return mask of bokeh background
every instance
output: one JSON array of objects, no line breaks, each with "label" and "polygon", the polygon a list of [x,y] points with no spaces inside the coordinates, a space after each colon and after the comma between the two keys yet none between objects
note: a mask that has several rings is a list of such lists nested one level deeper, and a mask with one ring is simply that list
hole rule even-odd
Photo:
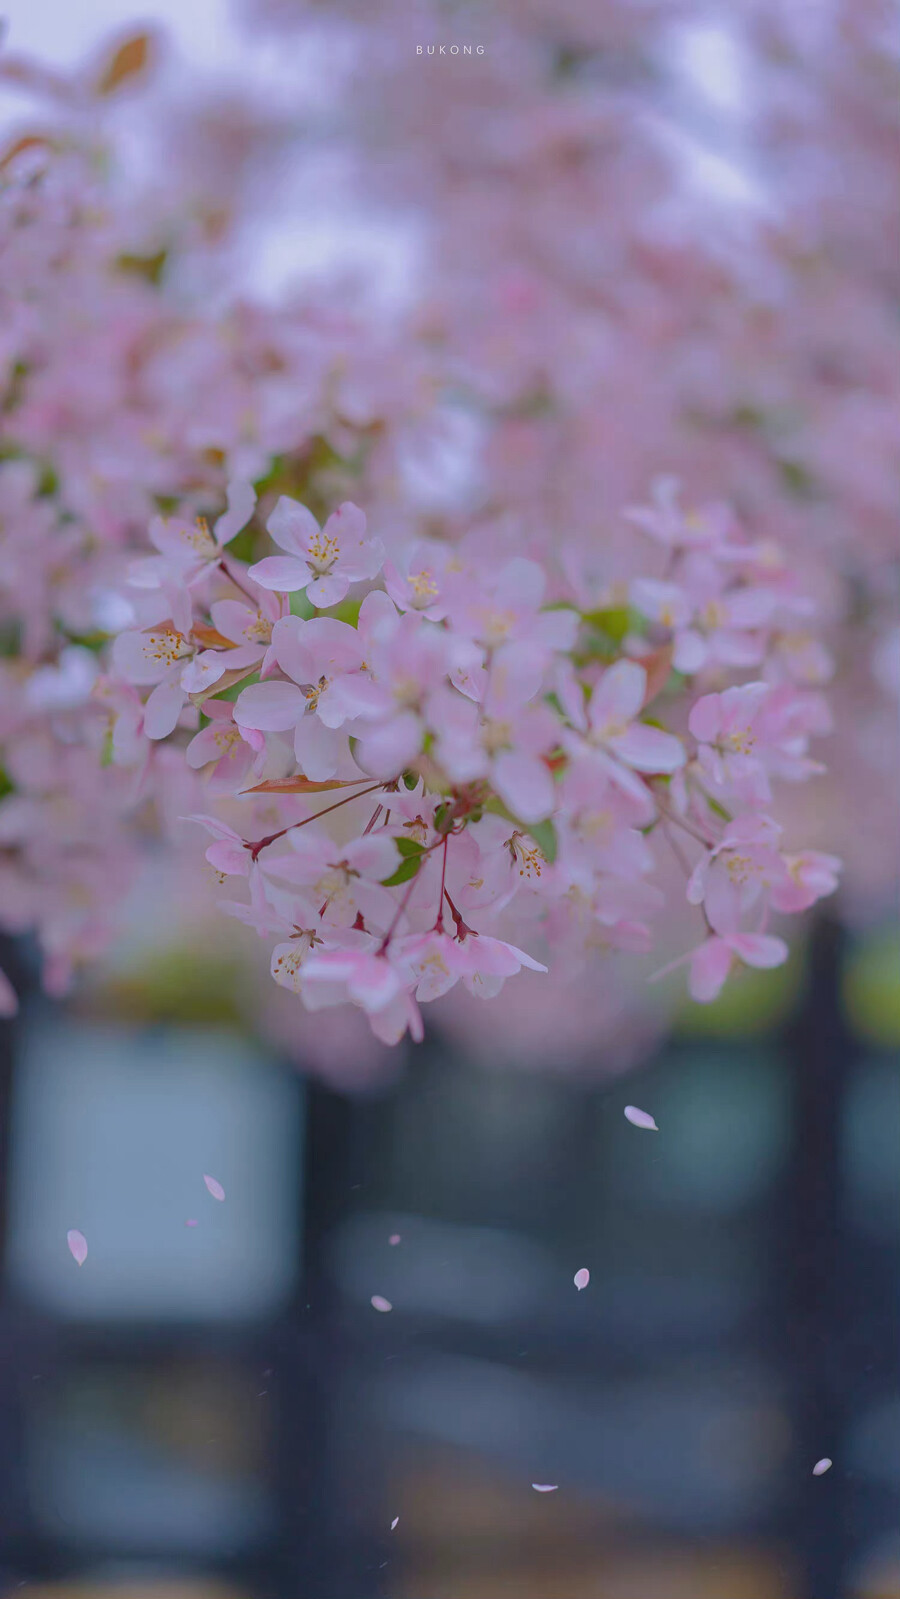
[{"label": "bokeh background", "polygon": [[[125,0],[17,0],[7,11],[9,45],[66,72],[134,20],[165,28],[169,103],[204,109],[193,175],[209,192],[239,167],[241,216],[227,270],[264,301],[331,280],[357,285],[390,316],[421,292],[476,344],[492,334],[490,213],[526,241],[533,215],[574,277],[558,289],[578,301],[606,230],[604,343],[591,352],[634,380],[595,406],[580,368],[567,399],[593,426],[546,431],[540,393],[521,404],[540,344],[580,325],[523,279],[517,290],[525,319],[500,353],[493,473],[512,498],[571,508],[585,493],[585,459],[600,451],[611,501],[622,503],[645,468],[633,431],[643,412],[654,448],[667,439],[673,387],[720,396],[719,357],[756,395],[717,446],[739,499],[772,517],[816,577],[838,661],[833,777],[798,803],[818,842],[850,857],[842,901],[808,926],[786,971],[746,979],[708,1011],[590,974],[591,1000],[530,988],[495,1022],[447,1013],[420,1049],[374,1053],[356,1029],[259,1007],[245,943],[213,916],[207,879],[159,845],[123,907],[115,945],[64,1005],[42,998],[27,941],[2,954],[27,999],[0,1042],[0,1586],[39,1599],[865,1599],[900,1599],[900,937],[897,930],[897,476],[878,360],[880,316],[897,308],[890,263],[894,211],[881,183],[892,118],[865,104],[865,75],[825,71],[815,49],[818,6],[797,7],[798,45],[771,115],[773,174],[759,169],[743,112],[754,88],[734,36],[754,7],[671,7],[631,5],[523,5],[526,70],[537,36],[556,76],[596,98],[600,146],[614,94],[635,89],[677,150],[678,188],[731,267],[746,229],[764,227],[778,176],[809,195],[808,238],[839,271],[832,316],[845,337],[838,376],[822,351],[830,304],[795,275],[771,327],[710,323],[687,361],[684,308],[719,290],[644,259],[654,305],[608,295],[631,280],[616,217],[639,196],[657,214],[662,177],[616,163],[605,215],[578,218],[577,190],[554,212],[554,160],[567,170],[566,131],[539,121],[532,77],[519,94],[505,8],[374,8],[151,3],[137,20]],[[329,75],[344,79],[361,15],[375,85],[396,84],[397,118],[365,193],[348,179],[330,120]],[[504,55],[509,177],[477,190],[492,79],[426,80],[414,44],[453,39],[461,28]],[[425,442],[413,435],[403,466],[419,517],[453,518],[470,481],[473,434],[447,416]],[[427,279],[433,193],[446,190],[447,151],[460,155],[450,191],[456,277]],[[860,134],[837,174],[818,138],[824,97],[836,148],[846,125]],[[149,160],[152,109],[137,107],[126,127],[136,165]],[[705,491],[709,438],[695,451],[681,438],[671,451]],[[859,0],[868,44],[896,18]],[[361,110],[380,128],[377,96],[356,60]],[[65,1250],[69,1227],[88,1237],[89,1259],[79,1272]],[[816,420],[807,435],[782,413],[801,394]],[[626,1124],[626,1102],[652,1110],[659,1135]],[[374,488],[389,505],[402,491],[375,466]],[[267,112],[249,120],[239,98],[250,84]],[[0,114],[13,127],[22,107],[6,84]],[[204,1172],[223,1183],[223,1204],[205,1190]]]}]

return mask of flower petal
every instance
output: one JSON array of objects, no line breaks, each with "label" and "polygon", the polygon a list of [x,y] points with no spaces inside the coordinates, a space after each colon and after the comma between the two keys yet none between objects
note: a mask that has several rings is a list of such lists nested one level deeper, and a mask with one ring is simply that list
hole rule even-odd
[{"label": "flower petal", "polygon": [[305,561],[289,556],[265,558],[248,569],[248,576],[261,587],[267,590],[283,593],[295,592],[304,589],[310,581],[311,573]]},{"label": "flower petal", "polygon": [[71,1254],[79,1266],[83,1265],[88,1253],[88,1245],[83,1233],[76,1229],[70,1229],[67,1233],[67,1244]]},{"label": "flower petal", "polygon": [[653,1116],[635,1106],[625,1106],[624,1114],[627,1120],[633,1125],[641,1129],[659,1131]]},{"label": "flower petal", "polygon": [[144,710],[144,730],[148,738],[156,740],[166,737],[173,731],[185,702],[185,693],[178,682],[159,683],[150,694]]},{"label": "flower petal", "polygon": [[243,690],[235,704],[235,720],[239,726],[266,731],[285,731],[294,727],[306,711],[306,698],[294,684],[276,680],[271,680],[264,683],[254,684]]},{"label": "flower petal", "polygon": [[307,507],[287,496],[281,496],[267,522],[267,529],[276,544],[285,551],[300,556],[305,560],[310,540],[316,539],[320,533],[319,524]]}]

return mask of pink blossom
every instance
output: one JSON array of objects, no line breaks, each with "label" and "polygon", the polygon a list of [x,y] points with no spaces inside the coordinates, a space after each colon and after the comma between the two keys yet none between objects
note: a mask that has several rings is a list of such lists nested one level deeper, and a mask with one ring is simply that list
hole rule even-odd
[{"label": "pink blossom", "polygon": [[405,983],[405,976],[388,956],[373,949],[371,940],[366,940],[367,948],[316,951],[310,956],[301,972],[301,991],[305,1005],[313,1011],[349,1000],[364,1009],[375,1034],[385,1042],[397,1042],[408,1028],[414,1038],[422,1038],[422,1025],[417,1006]]},{"label": "pink blossom", "polygon": [[287,552],[285,556],[267,558],[251,567],[248,575],[263,588],[289,594],[303,589],[317,608],[331,607],[344,598],[352,581],[375,578],[385,558],[380,540],[366,538],[366,517],[352,502],[344,502],[321,529],[307,507],[282,495],[267,524],[268,530],[279,547]]},{"label": "pink blossom", "polygon": [[185,664],[193,658],[194,648],[186,637],[172,628],[161,628],[146,632],[128,631],[118,634],[113,647],[113,668],[128,682],[141,686],[149,684],[155,685],[144,707],[143,728],[147,737],[156,740],[167,737],[176,725],[188,695],[181,682]]},{"label": "pink blossom", "polygon": [[738,932],[743,919],[758,906],[764,910],[773,892],[789,882],[785,865],[776,847],[780,829],[767,817],[749,815],[730,822],[717,846],[702,857],[694,871],[688,885],[687,897],[691,904],[703,904],[710,926],[722,936]]},{"label": "pink blossom", "polygon": [[736,960],[757,968],[769,969],[782,964],[788,957],[788,947],[781,938],[766,934],[733,932],[721,936],[715,935],[694,951],[690,961],[690,994],[696,1001],[703,1003],[711,1002],[718,996]]},{"label": "pink blossom", "polygon": [[787,875],[774,885],[771,891],[770,900],[773,909],[780,912],[796,914],[807,909],[821,898],[826,897],[835,891],[838,885],[842,862],[836,857],[816,850],[781,856]]},{"label": "pink blossom", "polygon": [[452,564],[450,552],[445,545],[430,540],[420,540],[415,543],[399,566],[389,559],[384,562],[384,580],[388,595],[401,611],[414,610],[432,621],[439,621],[446,615],[447,605],[444,592],[448,567]]},{"label": "pink blossom", "polygon": [[546,590],[545,574],[536,562],[517,556],[502,564],[483,566],[476,577],[464,567],[447,587],[450,595],[450,615],[456,628],[487,649],[493,650],[516,640],[526,640],[533,653],[570,648],[577,629],[578,616],[571,609],[542,609]]},{"label": "pink blossom", "polygon": [[591,748],[606,753],[628,768],[645,773],[672,773],[684,764],[684,750],[679,740],[672,735],[637,720],[646,696],[647,676],[645,669],[634,661],[621,660],[605,671],[594,689],[587,707],[588,734],[587,741]]},{"label": "pink blossom", "polygon": [[217,841],[206,849],[206,859],[216,870],[224,875],[235,875],[248,876],[252,859],[239,834],[232,828],[214,816],[195,814],[184,819],[201,824]]},{"label": "pink blossom", "polygon": [[554,805],[554,784],[545,757],[551,753],[560,736],[559,724],[545,705],[533,702],[541,675],[527,646],[514,646],[515,657],[500,649],[490,671],[481,708],[448,688],[433,695],[429,717],[437,736],[436,755],[452,780],[465,783],[488,776],[503,801],[520,820],[533,823],[550,815]]},{"label": "pink blossom", "polygon": [[165,575],[183,583],[190,583],[209,566],[221,560],[224,548],[250,520],[255,509],[256,495],[251,483],[235,479],[229,483],[227,491],[228,509],[217,519],[211,533],[203,518],[191,524],[183,520],[160,517],[153,520],[149,528],[149,539],[163,558],[154,569],[161,577]]},{"label": "pink blossom", "polygon": [[242,691],[235,705],[235,720],[239,726],[263,732],[293,731],[295,757],[304,774],[313,781],[326,781],[334,776],[347,749],[347,735],[341,728],[356,715],[369,713],[372,698],[370,679],[362,670],[362,647],[356,630],[329,617],[306,621],[290,617],[278,621],[273,628],[272,653],[286,677],[252,685]]},{"label": "pink blossom", "polygon": [[251,772],[259,774],[259,756],[265,752],[265,740],[261,733],[238,726],[234,719],[234,707],[226,702],[210,700],[204,704],[204,713],[210,718],[209,725],[193,737],[185,752],[185,761],[194,770],[207,769],[207,782],[214,792],[232,792],[247,782]]},{"label": "pink blossom", "polygon": [[294,885],[308,909],[310,925],[319,919],[325,924],[351,928],[359,915],[376,928],[389,923],[394,906],[392,895],[381,886],[397,869],[399,861],[394,839],[381,833],[360,837],[345,845],[338,845],[326,834],[310,827],[301,827],[290,832],[291,853],[278,855],[268,863],[267,872],[280,882]]},{"label": "pink blossom", "polygon": [[434,930],[423,935],[413,936],[401,943],[398,953],[416,975],[416,998],[423,1001],[435,999],[447,991],[459,980],[473,993],[483,998],[494,997],[501,989],[505,980],[525,968],[546,973],[546,967],[512,944],[470,931],[462,940]]}]

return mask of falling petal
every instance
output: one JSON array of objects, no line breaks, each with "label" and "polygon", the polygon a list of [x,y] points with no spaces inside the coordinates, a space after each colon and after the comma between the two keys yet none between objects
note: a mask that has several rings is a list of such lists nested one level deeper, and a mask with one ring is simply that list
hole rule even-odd
[{"label": "falling petal", "polygon": [[78,1229],[70,1229],[67,1234],[67,1241],[68,1247],[74,1259],[79,1266],[83,1265],[88,1253],[88,1245],[84,1236]]},{"label": "falling petal", "polygon": [[395,1246],[399,1244],[401,1240],[401,1234],[392,1234],[388,1241],[391,1246]]},{"label": "falling petal", "polygon": [[634,1106],[625,1106],[624,1114],[627,1120],[635,1126],[647,1130],[658,1130],[657,1124],[650,1114]]},{"label": "falling petal", "polygon": [[384,1313],[390,1312],[393,1308],[392,1303],[381,1295],[373,1295],[370,1302],[375,1310]]},{"label": "falling petal", "polygon": [[548,1493],[557,1491],[559,1485],[532,1483],[532,1488],[539,1493]]},{"label": "falling petal", "polygon": [[590,1279],[590,1271],[586,1268],[581,1268],[576,1273],[574,1277],[574,1283],[579,1292],[588,1286]]},{"label": "falling petal", "polygon": [[185,1221],[185,1226],[189,1228],[195,1228],[198,1224],[197,1219],[190,1218]]},{"label": "falling petal", "polygon": [[824,1457],[817,1462],[813,1468],[813,1476],[820,1476],[824,1474],[831,1468],[833,1462],[829,1457]]},{"label": "falling petal", "polygon": [[391,1523],[391,1531],[395,1530],[399,1522],[399,1516],[395,1516]]},{"label": "falling petal", "polygon": [[214,1178],[204,1173],[204,1182],[211,1196],[218,1201],[224,1201],[225,1197],[225,1191],[221,1184]]}]

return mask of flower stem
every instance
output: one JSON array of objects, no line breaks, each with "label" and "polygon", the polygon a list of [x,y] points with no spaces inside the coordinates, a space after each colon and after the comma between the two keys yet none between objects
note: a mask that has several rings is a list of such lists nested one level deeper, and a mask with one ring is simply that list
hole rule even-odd
[{"label": "flower stem", "polygon": [[385,785],[378,783],[353,795],[347,796],[315,813],[285,827],[274,833],[254,842],[242,840],[243,846],[251,853],[251,859],[255,862],[262,850],[278,840],[294,829],[305,825],[324,816],[350,802],[371,793],[381,790]]}]

